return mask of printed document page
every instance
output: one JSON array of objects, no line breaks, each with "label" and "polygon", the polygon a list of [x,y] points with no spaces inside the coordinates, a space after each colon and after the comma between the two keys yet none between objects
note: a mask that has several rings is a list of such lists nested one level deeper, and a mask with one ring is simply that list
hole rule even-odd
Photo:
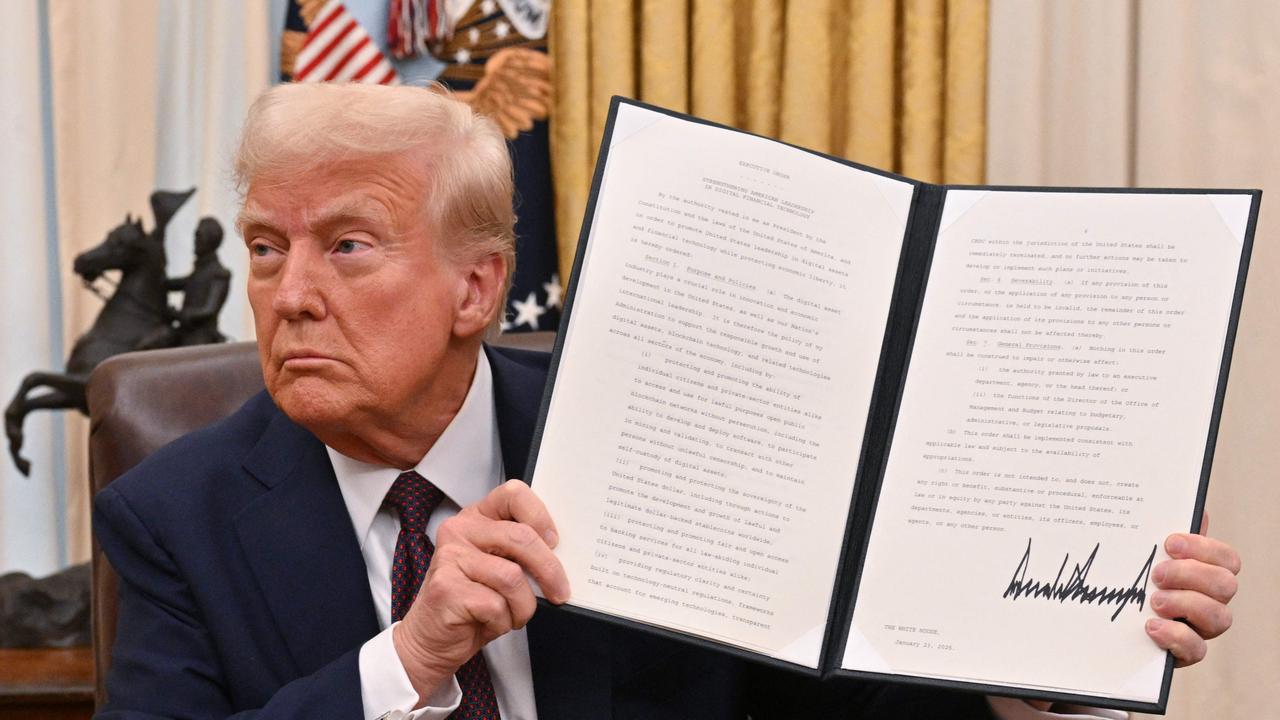
[{"label": "printed document page", "polygon": [[567,569],[575,605],[710,638],[788,661],[817,668],[912,192],[911,184],[851,167],[775,142],[622,104],[617,116],[532,484],[551,512],[562,538],[557,553]]},{"label": "printed document page", "polygon": [[1152,566],[1165,559],[1163,540],[1170,531],[1186,531],[1193,519],[1251,201],[1247,194],[1151,194],[949,190],[861,579],[843,666],[852,669],[1023,687],[1149,702],[1158,702],[1166,656],[1146,636]]}]

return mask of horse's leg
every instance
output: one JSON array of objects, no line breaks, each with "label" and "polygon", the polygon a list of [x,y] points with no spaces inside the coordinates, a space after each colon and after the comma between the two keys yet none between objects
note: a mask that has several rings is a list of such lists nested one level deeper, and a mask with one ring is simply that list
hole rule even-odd
[{"label": "horse's leg", "polygon": [[86,396],[87,375],[64,373],[43,373],[43,384],[64,396],[63,405],[47,406],[32,409],[76,409],[87,415],[88,411]]},{"label": "horse's leg", "polygon": [[21,437],[22,422],[27,412],[27,406],[26,395],[33,389],[41,384],[41,377],[44,373],[38,371],[29,374],[23,379],[5,411],[5,423],[6,433],[10,439],[12,445],[15,434]]},{"label": "horse's leg", "polygon": [[[10,445],[10,452],[18,469],[25,475],[29,473],[30,463],[18,454],[23,443],[23,421],[28,413],[36,409],[75,408],[87,413],[84,388],[85,380],[82,376],[45,372],[34,372],[25,377],[5,413],[5,429]],[[29,400],[26,395],[33,389],[42,386],[50,387],[53,391]]]},{"label": "horse's leg", "polygon": [[33,389],[43,386],[65,394],[71,404],[64,407],[78,409],[87,414],[87,405],[84,400],[87,374],[59,373],[44,371],[36,371],[25,377],[6,412],[6,419],[14,415],[20,420],[25,413],[14,409],[21,407],[23,398]]},{"label": "horse's leg", "polygon": [[[38,410],[47,409],[67,409],[75,406],[75,398],[56,390],[26,400],[25,407],[27,413]],[[30,474],[30,462],[19,454],[24,438],[20,426],[18,433],[9,433],[10,447],[10,453],[16,466],[25,477]]]},{"label": "horse's leg", "polygon": [[[26,398],[27,394],[37,387],[46,386],[67,394],[70,398],[84,397],[84,386],[86,378],[80,375],[58,373],[42,371],[37,371],[29,374],[24,378],[5,412],[6,433],[21,432],[22,421],[28,411]],[[87,413],[87,404],[82,400],[71,405]]]}]

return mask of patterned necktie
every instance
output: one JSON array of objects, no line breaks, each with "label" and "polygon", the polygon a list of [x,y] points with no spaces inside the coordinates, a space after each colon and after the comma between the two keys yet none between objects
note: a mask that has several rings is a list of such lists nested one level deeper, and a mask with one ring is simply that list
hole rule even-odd
[{"label": "patterned necktie", "polygon": [[[416,472],[408,471],[398,477],[383,502],[384,506],[395,508],[400,517],[400,529],[394,553],[391,577],[392,622],[401,620],[408,611],[427,572],[435,547],[426,534],[427,520],[444,498],[443,492]],[[463,694],[461,705],[449,718],[458,720],[500,720],[494,689],[482,653],[477,653],[457,671],[456,676]]]}]

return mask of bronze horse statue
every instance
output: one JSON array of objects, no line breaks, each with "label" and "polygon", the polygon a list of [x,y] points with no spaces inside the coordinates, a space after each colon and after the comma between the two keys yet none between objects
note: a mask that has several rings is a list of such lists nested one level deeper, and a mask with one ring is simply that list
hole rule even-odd
[{"label": "bronze horse statue", "polygon": [[[23,420],[30,411],[46,409],[76,409],[88,415],[85,387],[91,371],[103,360],[111,356],[137,349],[145,339],[164,335],[163,330],[174,322],[167,298],[165,228],[178,209],[196,190],[192,189],[184,192],[155,192],[149,198],[156,224],[150,233],[145,232],[141,220],[126,215],[125,222],[112,230],[100,245],[75,257],[73,268],[92,292],[98,293],[93,284],[108,269],[122,272],[116,290],[108,299],[89,330],[77,339],[66,362],[65,372],[32,372],[24,378],[3,416],[13,462],[24,475],[29,475],[30,462],[21,456]],[[33,395],[41,387],[45,392]]]}]

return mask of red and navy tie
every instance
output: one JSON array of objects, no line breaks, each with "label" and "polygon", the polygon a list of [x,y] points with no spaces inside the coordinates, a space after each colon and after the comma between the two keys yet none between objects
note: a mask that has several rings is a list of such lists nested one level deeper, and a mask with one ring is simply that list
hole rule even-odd
[{"label": "red and navy tie", "polygon": [[[398,477],[384,500],[384,504],[397,510],[400,520],[400,529],[394,553],[391,577],[391,617],[393,622],[401,620],[408,611],[425,576],[434,551],[434,546],[425,533],[428,519],[445,497],[441,490],[414,471],[406,471]],[[461,705],[449,718],[460,720],[499,720],[499,712],[491,679],[482,654],[477,653],[457,671],[456,676],[463,694]]]}]

